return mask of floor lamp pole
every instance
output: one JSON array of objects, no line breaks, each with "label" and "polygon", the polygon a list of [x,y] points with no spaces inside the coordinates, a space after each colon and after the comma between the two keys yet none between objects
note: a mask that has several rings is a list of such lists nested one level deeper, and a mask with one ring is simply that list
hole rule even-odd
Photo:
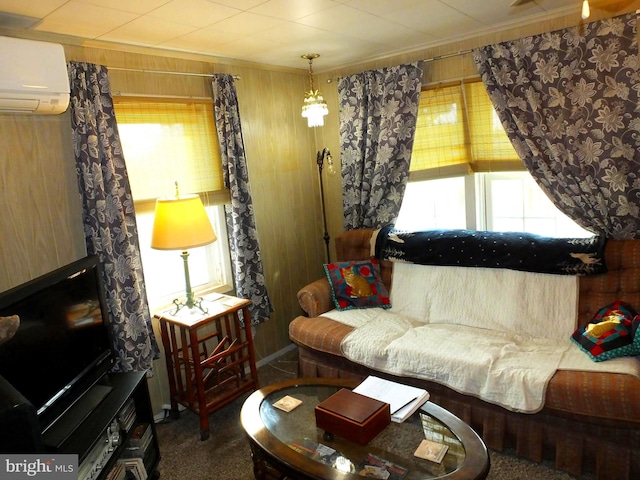
[{"label": "floor lamp pole", "polygon": [[322,211],[323,222],[324,232],[323,237],[325,244],[327,260],[327,263],[330,263],[330,249],[329,247],[330,237],[328,232],[326,216],[325,197],[324,192],[323,177],[322,173],[325,159],[330,156],[330,152],[327,148],[323,148],[321,152],[317,152],[317,162],[319,177]]}]

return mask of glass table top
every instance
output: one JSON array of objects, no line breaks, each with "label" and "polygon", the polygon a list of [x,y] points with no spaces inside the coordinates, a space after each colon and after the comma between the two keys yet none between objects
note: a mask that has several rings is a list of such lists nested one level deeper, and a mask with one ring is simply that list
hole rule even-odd
[{"label": "glass table top", "polygon": [[[260,418],[266,429],[280,441],[312,461],[319,462],[339,470],[372,478],[397,479],[426,479],[437,478],[451,473],[461,468],[467,456],[461,439],[447,426],[427,411],[434,408],[444,410],[428,403],[403,423],[392,423],[366,445],[362,446],[336,436],[330,440],[324,439],[324,432],[316,427],[314,410],[316,405],[338,391],[342,387],[327,385],[301,384],[279,389],[266,394],[259,407]],[[413,455],[423,439],[447,446],[446,454],[439,464]],[[286,395],[302,401],[300,405],[288,413],[272,405]],[[454,416],[458,423],[471,430]]]}]

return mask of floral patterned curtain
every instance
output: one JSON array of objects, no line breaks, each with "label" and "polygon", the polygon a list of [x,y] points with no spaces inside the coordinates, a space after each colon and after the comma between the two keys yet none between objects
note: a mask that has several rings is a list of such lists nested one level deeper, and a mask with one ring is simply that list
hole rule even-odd
[{"label": "floral patterned curtain", "polygon": [[88,255],[97,254],[104,268],[104,279],[110,320],[117,356],[116,371],[151,371],[153,359],[159,358],[159,351],[152,328],[141,262],[134,207],[114,113],[107,68],[103,66],[77,62],[69,62],[68,67],[71,89],[70,108],[74,149],[79,188],[82,199],[84,228]]},{"label": "floral patterned curtain", "polygon": [[232,258],[235,286],[238,296],[252,300],[250,309],[252,325],[267,321],[273,310],[267,291],[253,212],[247,164],[245,154],[237,96],[233,76],[226,74],[215,74],[212,81],[214,98],[215,120],[222,158],[225,187],[231,190],[231,205],[225,205],[229,244]]},{"label": "floral patterned curtain", "polygon": [[340,110],[340,134],[343,189],[344,226],[346,230],[361,228],[377,228],[396,221],[399,212],[407,181],[415,131],[424,62],[420,62],[364,72],[340,79],[338,86]]},{"label": "floral patterned curtain", "polygon": [[586,229],[610,238],[640,238],[640,171],[639,64],[635,14],[628,14],[567,29],[484,47],[474,51],[474,59],[496,110],[517,152],[542,189],[561,210]]}]

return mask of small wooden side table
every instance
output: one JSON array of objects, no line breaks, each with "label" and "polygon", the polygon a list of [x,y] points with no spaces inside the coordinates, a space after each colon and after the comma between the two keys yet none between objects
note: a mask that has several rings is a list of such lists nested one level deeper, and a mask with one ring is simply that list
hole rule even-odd
[{"label": "small wooden side table", "polygon": [[[250,301],[227,295],[213,294],[203,298],[202,306],[206,309],[207,314],[196,308],[184,308],[175,314],[168,310],[154,316],[159,320],[169,379],[172,418],[179,418],[178,403],[199,415],[201,440],[209,439],[209,414],[223,407],[245,393],[259,388],[249,311]],[[240,320],[240,310],[244,324]]]}]

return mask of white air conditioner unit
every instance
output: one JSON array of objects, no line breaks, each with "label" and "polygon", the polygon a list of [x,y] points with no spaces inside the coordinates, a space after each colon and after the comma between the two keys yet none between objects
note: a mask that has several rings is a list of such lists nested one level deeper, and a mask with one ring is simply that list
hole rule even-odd
[{"label": "white air conditioner unit", "polygon": [[63,47],[58,44],[0,36],[0,113],[61,114],[67,109],[69,102],[69,82],[65,57]]}]

